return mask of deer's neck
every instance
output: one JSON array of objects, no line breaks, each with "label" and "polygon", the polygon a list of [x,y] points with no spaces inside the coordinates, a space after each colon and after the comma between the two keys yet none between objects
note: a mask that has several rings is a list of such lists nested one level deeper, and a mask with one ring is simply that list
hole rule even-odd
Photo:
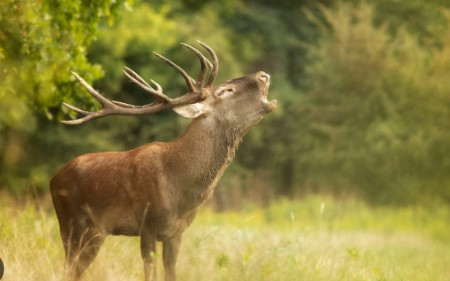
[{"label": "deer's neck", "polygon": [[181,182],[176,183],[177,193],[181,196],[179,202],[182,202],[182,209],[188,209],[197,207],[209,199],[213,192],[214,188],[228,165],[234,157],[235,151],[246,132],[238,127],[225,125],[216,120],[200,119],[196,119],[191,124],[184,135],[178,140],[172,143],[170,151],[170,157],[173,161],[174,178]]}]

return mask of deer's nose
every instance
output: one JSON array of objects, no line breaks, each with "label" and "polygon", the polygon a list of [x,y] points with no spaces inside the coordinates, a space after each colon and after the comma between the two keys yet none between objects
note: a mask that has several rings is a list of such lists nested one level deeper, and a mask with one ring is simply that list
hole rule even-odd
[{"label": "deer's nose", "polygon": [[259,75],[259,79],[264,82],[267,83],[270,81],[270,75],[264,72],[260,72]]}]

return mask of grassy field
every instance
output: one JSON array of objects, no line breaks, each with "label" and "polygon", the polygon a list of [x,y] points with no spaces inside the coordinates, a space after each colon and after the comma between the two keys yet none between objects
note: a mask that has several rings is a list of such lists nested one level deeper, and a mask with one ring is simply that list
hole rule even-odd
[{"label": "grassy field", "polygon": [[[324,197],[311,197],[299,202],[279,201],[264,209],[250,207],[238,212],[214,213],[205,207],[185,234],[178,262],[178,280],[195,281],[203,280],[278,281],[292,280],[319,281],[349,280],[374,281],[416,281],[449,281],[450,272],[450,209],[446,206],[438,206],[428,209],[422,207],[394,208],[371,208],[358,201],[351,200],[339,201]],[[25,280],[63,280],[63,251],[56,218],[50,207],[48,211],[31,203],[22,207],[5,198],[0,198],[0,257],[5,265],[5,273],[2,281]],[[86,274],[84,280],[143,280],[142,262],[140,256],[138,238],[108,237],[97,258]],[[160,257],[158,263],[159,277],[163,277]]]}]

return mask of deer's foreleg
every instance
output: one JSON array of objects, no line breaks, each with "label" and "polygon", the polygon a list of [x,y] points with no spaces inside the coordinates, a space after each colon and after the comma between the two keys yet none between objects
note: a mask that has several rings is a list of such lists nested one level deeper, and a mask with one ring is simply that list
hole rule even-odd
[{"label": "deer's foreleg", "polygon": [[165,276],[165,281],[175,281],[176,279],[176,262],[181,242],[181,235],[178,235],[178,236],[171,238],[167,240],[163,241],[163,261]]},{"label": "deer's foreleg", "polygon": [[141,235],[140,245],[141,251],[141,255],[143,260],[144,266],[144,271],[145,281],[152,281],[156,280],[156,238],[155,234],[146,232],[144,231]]}]

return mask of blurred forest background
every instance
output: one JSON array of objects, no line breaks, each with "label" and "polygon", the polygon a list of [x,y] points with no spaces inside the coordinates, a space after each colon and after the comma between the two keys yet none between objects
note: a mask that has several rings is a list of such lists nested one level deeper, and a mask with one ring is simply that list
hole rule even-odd
[{"label": "blurred forest background", "polygon": [[183,132],[188,122],[170,111],[142,117],[110,117],[72,127],[59,124],[60,120],[75,117],[61,107],[62,101],[93,110],[99,106],[75,81],[70,72],[75,71],[107,96],[117,100],[141,104],[149,102],[148,97],[126,79],[122,72],[124,66],[130,67],[147,79],[158,81],[169,95],[176,96],[186,92],[182,77],[151,54],[156,51],[174,60],[194,75],[199,69],[198,60],[178,43],[185,42],[194,45],[197,38],[214,48],[220,58],[219,81],[262,70],[272,75],[271,97],[279,100],[279,108],[268,116],[245,137],[234,161],[220,182],[214,200],[218,209],[239,207],[244,197],[262,204],[279,197],[298,198],[315,193],[362,198],[372,204],[400,205],[450,203],[450,2],[446,0],[296,0],[245,0],[241,1],[161,0],[1,0],[0,5],[0,189],[17,197],[28,195],[39,196],[47,194],[49,178],[67,161],[83,153],[113,150],[127,150],[148,142],[173,140]]}]

